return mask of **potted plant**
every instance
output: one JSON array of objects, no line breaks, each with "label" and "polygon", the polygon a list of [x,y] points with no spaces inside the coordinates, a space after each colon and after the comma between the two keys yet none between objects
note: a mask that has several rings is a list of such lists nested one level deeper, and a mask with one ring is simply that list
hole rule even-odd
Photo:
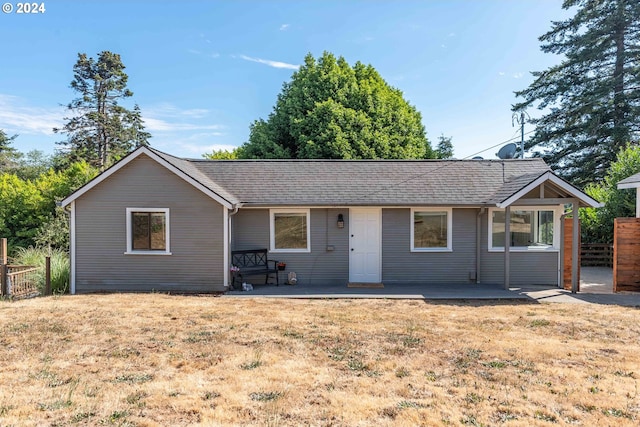
[{"label": "potted plant", "polygon": [[286,263],[284,262],[278,262],[277,265],[277,269],[280,271],[284,271],[286,268]]}]

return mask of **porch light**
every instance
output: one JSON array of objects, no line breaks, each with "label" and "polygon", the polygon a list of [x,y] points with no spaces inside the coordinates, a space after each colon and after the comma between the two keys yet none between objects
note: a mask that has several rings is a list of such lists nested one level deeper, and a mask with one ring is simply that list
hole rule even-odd
[{"label": "porch light", "polygon": [[338,216],[337,223],[337,227],[340,229],[344,228],[344,221],[343,214],[339,214]]}]

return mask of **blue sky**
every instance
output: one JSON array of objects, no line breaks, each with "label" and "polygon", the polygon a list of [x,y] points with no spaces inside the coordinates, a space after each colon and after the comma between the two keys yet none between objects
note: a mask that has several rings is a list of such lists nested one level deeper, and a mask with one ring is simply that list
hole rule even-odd
[{"label": "blue sky", "polygon": [[[67,113],[62,106],[76,96],[69,86],[79,51],[93,57],[105,49],[121,55],[134,96],[123,105],[139,104],[154,147],[182,157],[200,157],[204,152],[241,145],[248,139],[250,123],[259,118],[267,118],[283,85],[309,52],[318,57],[325,50],[344,57],[351,65],[358,61],[373,65],[389,84],[403,91],[405,98],[421,112],[428,137],[434,146],[439,135],[452,136],[456,158],[468,157],[520,134],[512,124],[510,106],[516,101],[513,92],[526,88],[532,79],[529,71],[542,70],[562,59],[539,51],[538,37],[550,29],[551,21],[566,18],[570,12],[561,10],[561,0],[341,1],[49,1],[45,1],[44,14],[16,14],[15,5],[13,13],[0,13],[0,128],[10,135],[19,134],[14,146],[24,152],[35,149],[51,153],[65,136],[52,134],[52,127],[61,126]],[[486,158],[494,158],[497,147],[480,153]]]}]

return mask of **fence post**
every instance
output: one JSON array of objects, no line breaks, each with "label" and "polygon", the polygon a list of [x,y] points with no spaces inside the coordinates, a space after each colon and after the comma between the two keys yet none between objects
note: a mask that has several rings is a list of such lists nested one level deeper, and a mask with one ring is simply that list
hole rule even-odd
[{"label": "fence post", "polygon": [[5,264],[0,264],[0,293],[3,297],[7,297],[7,284],[8,270],[8,266]]},{"label": "fence post", "polygon": [[8,258],[7,251],[7,238],[0,238],[0,296],[7,296],[7,256]]},{"label": "fence post", "polygon": [[0,241],[0,264],[5,265],[9,262],[7,260],[8,256],[8,239],[6,238],[1,238]]},{"label": "fence post", "polygon": [[51,295],[51,258],[52,257],[48,256],[45,259],[45,288],[44,292],[45,296]]}]

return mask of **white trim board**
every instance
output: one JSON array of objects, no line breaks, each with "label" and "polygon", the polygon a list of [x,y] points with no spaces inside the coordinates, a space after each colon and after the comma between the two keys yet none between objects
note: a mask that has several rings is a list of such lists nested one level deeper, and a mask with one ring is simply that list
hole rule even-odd
[{"label": "white trim board", "polygon": [[[296,209],[292,208],[290,209],[269,209],[270,234],[269,239],[270,239],[269,252],[272,253],[311,253],[311,216],[310,209]],[[295,249],[293,248],[285,248],[277,249],[275,246],[275,214],[281,214],[304,215],[306,218],[306,227],[307,247]]]},{"label": "white trim board", "polygon": [[[151,208],[147,207],[143,208],[134,208],[126,207],[126,250],[125,255],[172,255],[170,248],[171,247],[170,240],[171,233],[170,232],[171,225],[170,224],[170,208]],[[135,212],[156,213],[156,212],[165,214],[165,225],[166,229],[165,242],[165,250],[133,250],[133,243],[132,212],[133,214]]]},{"label": "white trim board", "polygon": [[76,228],[76,210],[75,201],[71,201],[70,222],[70,294],[76,294]]}]

